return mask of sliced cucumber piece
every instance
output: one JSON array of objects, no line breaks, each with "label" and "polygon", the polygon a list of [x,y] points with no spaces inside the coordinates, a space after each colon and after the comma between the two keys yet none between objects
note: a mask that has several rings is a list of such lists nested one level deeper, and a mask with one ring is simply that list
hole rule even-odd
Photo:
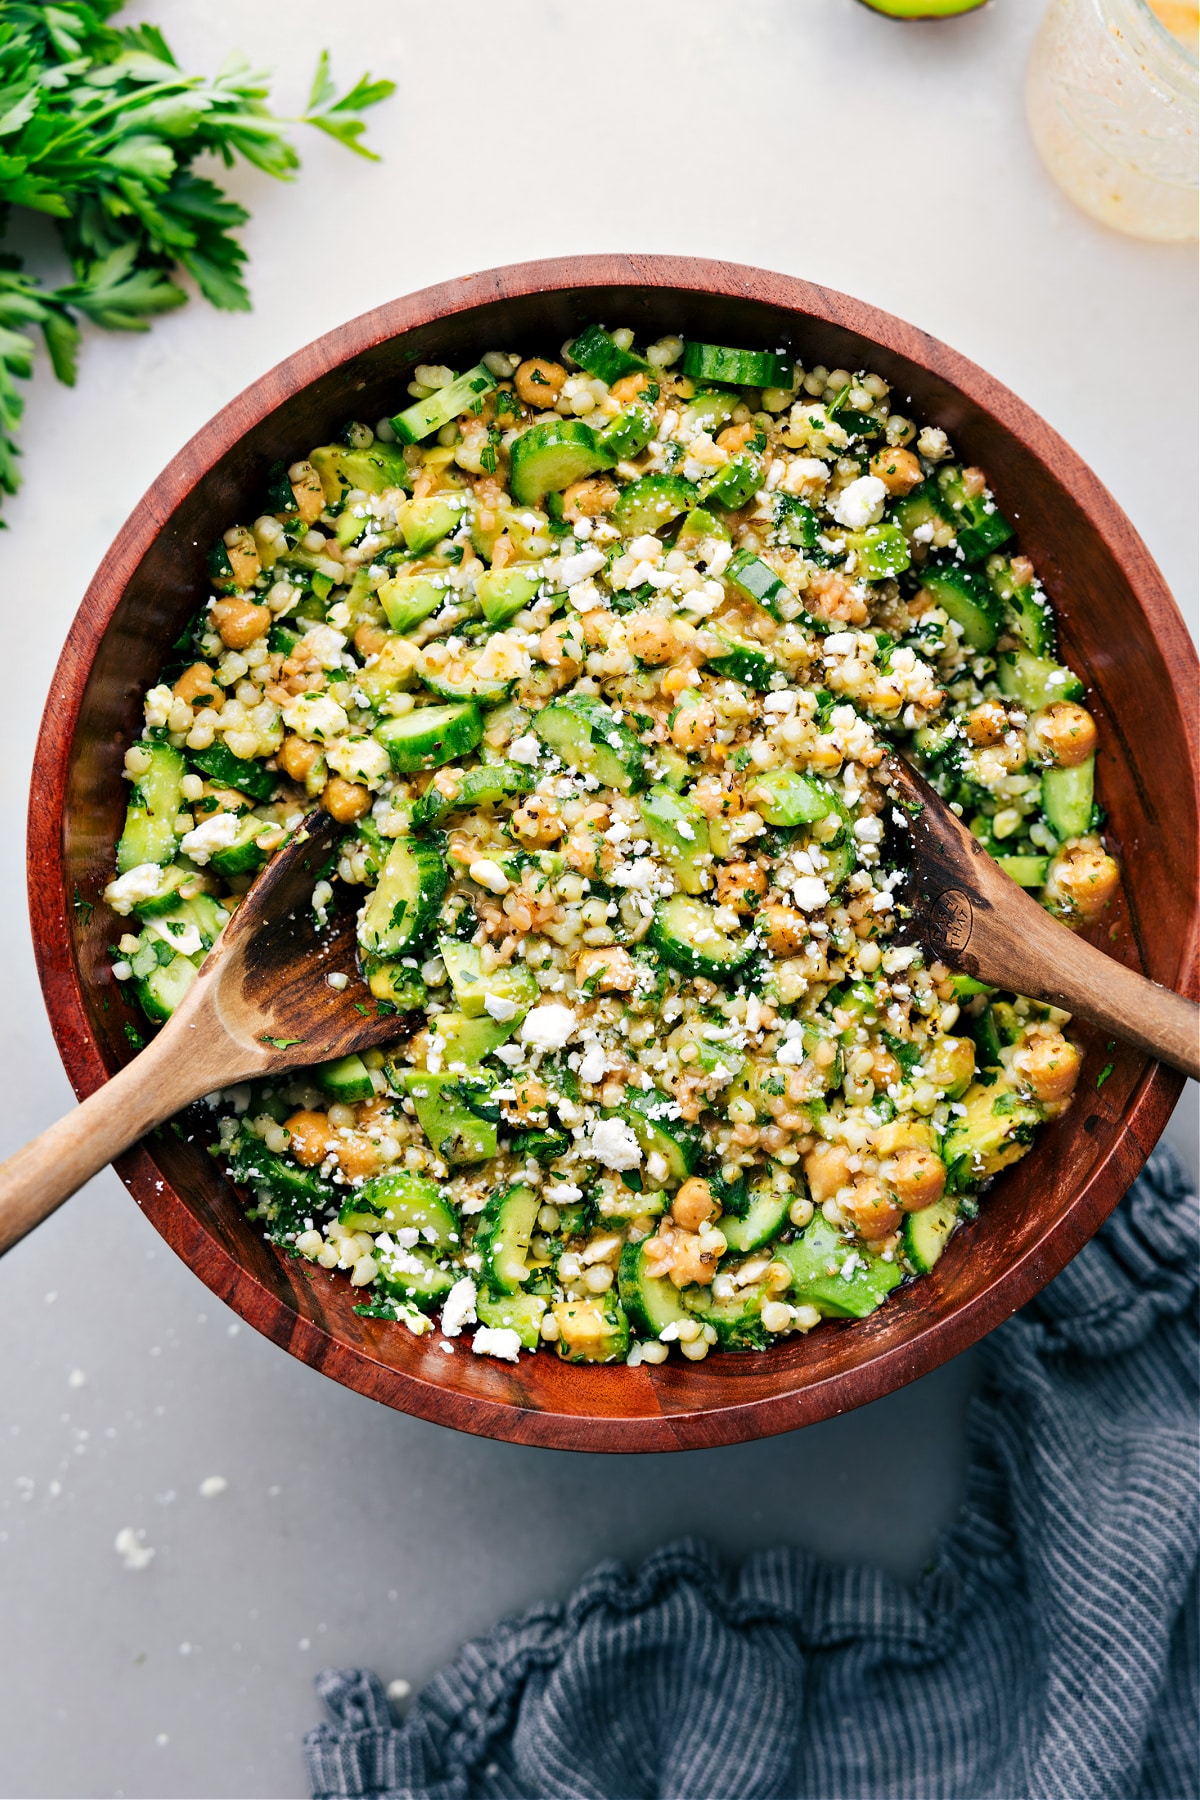
[{"label": "sliced cucumber piece", "polygon": [[828,783],[819,777],[808,776],[792,770],[769,769],[754,777],[747,789],[747,800],[767,823],[780,827],[792,827],[816,822],[839,810],[837,800]]},{"label": "sliced cucumber piece", "polygon": [[651,1275],[646,1266],[646,1239],[638,1243],[626,1243],[622,1249],[619,1266],[618,1288],[621,1304],[635,1333],[644,1338],[658,1339],[667,1326],[684,1322],[692,1316],[682,1302],[678,1290],[670,1279]]},{"label": "sliced cucumber piece", "polygon": [[763,645],[736,633],[727,625],[719,624],[707,627],[708,634],[717,639],[723,646],[721,654],[708,657],[708,666],[722,676],[736,680],[759,691],[768,691],[778,668],[775,659]]},{"label": "sliced cucumber piece", "polygon": [[680,476],[655,474],[640,477],[624,488],[612,511],[612,521],[624,535],[630,537],[657,532],[681,514],[690,510],[697,501],[697,489]]},{"label": "sliced cucumber piece", "polygon": [[380,494],[389,488],[398,487],[411,490],[413,479],[400,447],[377,441],[365,449],[354,449],[334,444],[319,447],[311,452],[309,458],[321,480],[327,503],[338,503],[347,491],[358,490],[370,494]]},{"label": "sliced cucumber piece", "polygon": [[816,549],[821,535],[820,524],[813,509],[803,500],[776,492],[775,529],[783,541],[793,547],[808,550]]},{"label": "sliced cucumber piece", "polygon": [[633,1131],[647,1157],[657,1153],[667,1163],[669,1183],[677,1186],[696,1171],[703,1157],[703,1134],[681,1117],[678,1103],[656,1089],[627,1090],[629,1096],[619,1113]]},{"label": "sliced cucumber piece", "polygon": [[599,444],[608,464],[613,465],[638,455],[654,439],[656,428],[655,415],[648,405],[636,403],[608,422],[599,432]]},{"label": "sliced cucumber piece", "polygon": [[683,352],[682,369],[685,376],[697,381],[710,381],[745,387],[790,389],[793,382],[794,366],[791,359],[782,353],[743,350],[700,343],[688,342]]},{"label": "sliced cucumber piece", "polygon": [[394,769],[404,774],[434,768],[467,754],[477,746],[483,735],[483,715],[473,702],[426,707],[384,721],[375,728],[374,735],[387,751]]},{"label": "sliced cucumber piece", "polygon": [[737,510],[746,505],[759,489],[763,476],[762,461],[752,453],[742,452],[733,456],[727,464],[700,486],[700,500],[706,506],[716,504],[730,510]]},{"label": "sliced cucumber piece", "polygon": [[607,331],[598,325],[590,325],[569,345],[569,356],[586,372],[593,375],[610,387],[624,376],[649,370],[649,363],[632,351],[621,348]]},{"label": "sliced cucumber piece", "polygon": [[195,880],[196,874],[195,869],[175,864],[163,868],[158,889],[154,895],[134,902],[133,911],[139,918],[146,920],[174,911],[180,904],[179,890],[185,884]]},{"label": "sliced cucumber piece", "polygon": [[518,1294],[531,1275],[526,1260],[541,1200],[537,1189],[518,1183],[492,1195],[479,1218],[473,1248],[482,1258],[482,1277],[489,1289],[496,1294]]},{"label": "sliced cucumber piece", "polygon": [[969,496],[965,490],[961,471],[951,467],[942,469],[937,476],[937,483],[943,502],[948,505],[954,520],[958,547],[967,562],[974,563],[996,551],[1014,536],[1014,527],[999,511],[987,492]]},{"label": "sliced cucumber piece", "polygon": [[454,533],[462,522],[470,504],[464,494],[441,494],[407,501],[397,509],[397,520],[409,551],[414,555],[421,555]]},{"label": "sliced cucumber piece", "polygon": [[953,523],[949,507],[944,503],[934,481],[927,481],[892,503],[890,510],[891,517],[910,541],[914,541],[918,529]]},{"label": "sliced cucumber piece", "polygon": [[714,1299],[710,1288],[696,1288],[687,1292],[686,1301],[689,1312],[714,1329],[717,1335],[718,1348],[732,1350],[763,1349],[770,1340],[761,1318],[763,1303],[771,1296],[763,1283],[756,1283],[743,1288],[731,1300],[719,1301]]},{"label": "sliced cucumber piece", "polygon": [[697,895],[705,890],[707,865],[711,858],[707,818],[694,801],[664,785],[651,788],[639,801],[639,810],[649,837],[667,859],[683,892]]},{"label": "sliced cucumber piece", "polygon": [[910,567],[911,560],[908,541],[901,529],[893,524],[882,523],[846,535],[847,548],[855,554],[854,572],[871,582],[887,579],[904,571]]},{"label": "sliced cucumber piece", "polygon": [[954,564],[927,566],[922,572],[922,586],[933,602],[962,627],[963,641],[971,648],[986,652],[994,648],[1002,621],[1003,609],[986,578],[977,572]]},{"label": "sliced cucumber piece", "polygon": [[1053,659],[1056,652],[1056,637],[1052,610],[1041,589],[1032,579],[1018,586],[1013,579],[1011,561],[998,556],[988,560],[986,571],[988,579],[1004,606],[1009,624],[1034,656]]},{"label": "sliced cucumber piece", "polygon": [[168,1019],[185,997],[198,973],[196,963],[177,953],[165,963],[154,967],[145,975],[135,979],[134,988],[140,1004],[147,1017],[156,1022]]},{"label": "sliced cucumber piece", "polygon": [[393,1233],[405,1229],[416,1229],[424,1245],[443,1252],[456,1248],[460,1241],[460,1228],[457,1214],[437,1183],[412,1171],[400,1170],[372,1177],[348,1198],[341,1207],[338,1221],[350,1230]]},{"label": "sliced cucumber piece", "polygon": [[560,1331],[555,1345],[559,1357],[571,1363],[592,1362],[607,1363],[625,1360],[629,1346],[629,1321],[620,1303],[610,1295],[597,1299],[568,1300],[558,1303],[553,1310]]},{"label": "sliced cucumber piece", "polygon": [[896,1262],[887,1262],[863,1248],[850,1245],[818,1212],[803,1232],[791,1244],[780,1245],[776,1258],[792,1268],[794,1302],[813,1305],[825,1316],[863,1318],[875,1311],[903,1278],[903,1271]]},{"label": "sliced cucumber piece", "polygon": [[675,547],[689,555],[697,555],[706,543],[713,540],[730,541],[729,527],[714,513],[702,507],[696,506],[686,515],[675,538]]},{"label": "sliced cucumber piece", "polygon": [[795,1192],[777,1188],[768,1173],[752,1183],[748,1208],[741,1217],[722,1216],[720,1227],[730,1251],[739,1254],[747,1254],[764,1246],[780,1234],[788,1224],[788,1214]]},{"label": "sliced cucumber piece", "polygon": [[1057,700],[1080,700],[1084,691],[1081,680],[1066,666],[1026,650],[1002,653],[998,660],[997,679],[1002,693],[1007,697],[1016,699],[1031,713]]},{"label": "sliced cucumber piece", "polygon": [[446,575],[435,571],[395,575],[380,585],[376,595],[393,630],[402,633],[409,632],[454,595],[454,588]]},{"label": "sliced cucumber piece", "polygon": [[374,1091],[370,1073],[360,1056],[352,1054],[315,1067],[314,1073],[317,1085],[337,1103],[351,1105],[372,1099]]},{"label": "sliced cucumber piece", "polygon": [[1046,884],[1050,860],[1049,856],[1031,855],[1014,855],[995,858],[999,865],[1009,877],[1021,887],[1038,890]]},{"label": "sliced cucumber piece", "polygon": [[239,821],[236,836],[230,844],[212,853],[209,860],[211,870],[226,879],[256,872],[267,862],[268,852],[259,847],[256,840],[268,829],[264,820],[249,813]]},{"label": "sliced cucumber piece", "polygon": [[958,1204],[954,1198],[944,1198],[932,1205],[906,1215],[902,1228],[902,1239],[906,1258],[917,1274],[928,1274],[939,1259],[953,1231],[958,1219]]},{"label": "sliced cucumber piece", "polygon": [[406,1249],[395,1246],[390,1249],[377,1243],[374,1254],[379,1270],[378,1278],[386,1292],[425,1311],[433,1310],[448,1294],[456,1278],[456,1272],[419,1245]]},{"label": "sliced cucumber piece", "polygon": [[540,1164],[548,1164],[565,1155],[571,1146],[571,1140],[567,1132],[554,1130],[523,1132],[513,1141],[516,1154],[534,1158]]},{"label": "sliced cucumber piece", "polygon": [[533,790],[537,777],[531,769],[510,761],[491,764],[481,764],[467,770],[451,769],[440,775],[429,785],[414,806],[412,820],[413,830],[422,830],[439,823],[456,811],[483,805],[493,805],[507,797],[525,794]]},{"label": "sliced cucumber piece", "polygon": [[174,821],[183,808],[182,791],[185,766],[183,755],[169,744],[158,742],[141,746],[150,757],[150,767],[139,777],[130,794],[123,832],[117,846],[117,868],[120,875],[146,863],[165,865],[173,859],[178,843]]},{"label": "sliced cucumber piece", "polygon": [[471,663],[464,659],[460,659],[438,670],[426,669],[422,677],[425,687],[442,698],[448,700],[470,700],[484,709],[501,705],[512,696],[516,680],[491,678],[476,674]]},{"label": "sliced cucumber piece", "polygon": [[333,1201],[336,1189],[313,1169],[306,1169],[270,1151],[262,1141],[243,1127],[229,1156],[229,1175],[234,1182],[253,1191],[260,1204],[265,1201],[270,1209],[279,1208],[284,1214],[299,1218],[324,1211]]},{"label": "sliced cucumber piece", "polygon": [[1051,829],[1060,841],[1085,835],[1090,830],[1094,803],[1094,780],[1095,758],[1094,754],[1075,766],[1047,768],[1043,773],[1041,788],[1042,810]]},{"label": "sliced cucumber piece", "polygon": [[485,617],[490,624],[499,627],[508,623],[521,611],[532,603],[543,583],[540,572],[519,568],[506,568],[501,570],[491,571],[476,577],[475,590]]},{"label": "sliced cucumber piece", "polygon": [[447,423],[474,408],[484,395],[496,387],[497,381],[485,365],[480,364],[392,418],[392,427],[401,443],[416,444],[438,431]]},{"label": "sliced cucumber piece", "polygon": [[646,751],[626,724],[617,721],[610,706],[588,696],[573,696],[553,704],[536,715],[532,725],[537,736],[569,766],[593,775],[601,785],[626,793],[636,792],[646,785]]},{"label": "sliced cucumber piece", "polygon": [[780,603],[790,596],[790,590],[772,568],[761,558],[749,551],[736,551],[725,569],[723,579],[745,597],[756,602],[775,618],[780,618]]},{"label": "sliced cucumber piece", "polygon": [[565,419],[531,426],[514,440],[510,448],[511,467],[510,486],[514,499],[521,505],[536,505],[547,493],[559,492],[608,465],[608,457],[592,428],[581,421]]},{"label": "sliced cucumber piece", "polygon": [[415,838],[399,837],[393,843],[378,882],[368,900],[358,927],[358,942],[366,953],[384,958],[401,956],[419,942],[431,927],[446,891],[448,871],[441,847]]},{"label": "sliced cucumber piece", "polygon": [[687,895],[677,895],[657,904],[647,940],[670,965],[686,974],[726,982],[749,962],[755,951],[753,938],[733,937],[716,927],[712,904]]},{"label": "sliced cucumber piece", "polygon": [[269,800],[275,792],[279,777],[257,760],[239,758],[222,742],[217,741],[206,749],[188,751],[188,761],[192,768],[206,776],[215,786],[232,788],[247,795],[252,801],[261,802]]},{"label": "sliced cucumber piece", "polygon": [[494,1329],[509,1329],[517,1332],[522,1348],[533,1352],[539,1347],[541,1322],[549,1302],[541,1295],[521,1293],[499,1297],[482,1292],[476,1298],[476,1313],[479,1324]]},{"label": "sliced cucumber piece", "polygon": [[481,1069],[468,1074],[427,1072],[410,1069],[398,1072],[404,1091],[413,1101],[418,1121],[434,1150],[449,1163],[472,1163],[488,1160],[497,1154],[500,1108],[492,1099],[494,1077]]},{"label": "sliced cucumber piece", "polygon": [[705,390],[697,393],[684,409],[681,422],[686,436],[703,431],[711,434],[727,424],[741,402],[741,395],[732,392],[716,390]]},{"label": "sliced cucumber piece", "polygon": [[[469,942],[443,937],[439,941],[439,950],[461,1012],[467,1019],[477,1019],[487,1015],[487,998],[514,1005],[520,1020],[537,999],[539,991],[535,974],[525,963],[515,961],[484,976],[480,948]],[[508,1010],[503,1004],[499,1010]]]}]

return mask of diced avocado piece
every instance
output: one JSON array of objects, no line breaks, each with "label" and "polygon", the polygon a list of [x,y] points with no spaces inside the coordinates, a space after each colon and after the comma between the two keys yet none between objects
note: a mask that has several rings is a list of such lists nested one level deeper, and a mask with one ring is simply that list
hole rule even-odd
[{"label": "diced avocado piece", "polygon": [[668,861],[683,892],[697,895],[705,890],[707,864],[711,859],[707,818],[694,801],[666,786],[656,786],[643,795],[637,804],[649,837]]},{"label": "diced avocado piece", "polygon": [[1040,1108],[1000,1069],[987,1069],[962,1097],[962,1112],[953,1115],[941,1147],[951,1187],[958,1190],[991,1177],[1026,1153],[1042,1116]]},{"label": "diced avocado piece", "polygon": [[848,1244],[819,1211],[800,1235],[791,1243],[779,1246],[776,1259],[786,1263],[793,1273],[792,1302],[814,1306],[825,1316],[863,1318],[875,1311],[903,1278],[903,1270],[895,1263]]},{"label": "diced avocado piece", "polygon": [[531,1274],[527,1264],[529,1245],[541,1203],[539,1190],[522,1184],[516,1184],[492,1194],[479,1218],[473,1248],[482,1258],[482,1281],[493,1294],[517,1294]]},{"label": "diced avocado piece", "polygon": [[423,1008],[427,998],[427,990],[416,968],[404,968],[402,962],[382,959],[363,953],[362,964],[369,991],[378,1002],[399,1014]]},{"label": "diced avocado piece", "polygon": [[318,1086],[336,1102],[347,1105],[370,1100],[375,1094],[370,1073],[359,1054],[352,1054],[318,1066],[314,1072]]},{"label": "diced avocado piece", "polygon": [[556,1344],[558,1355],[566,1361],[607,1363],[625,1360],[629,1345],[629,1322],[619,1301],[609,1295],[594,1299],[566,1300],[558,1303],[553,1310],[560,1331]]},{"label": "diced avocado piece", "polygon": [[537,736],[569,766],[594,775],[600,784],[625,793],[636,792],[646,784],[646,754],[635,734],[622,722],[618,722],[609,706],[588,696],[574,696],[555,702],[536,715],[532,725]]},{"label": "diced avocado piece", "polygon": [[641,476],[623,490],[612,511],[612,520],[624,535],[631,537],[659,531],[682,514],[691,510],[697,502],[697,488],[679,476],[661,474]]},{"label": "diced avocado piece", "polygon": [[805,775],[793,770],[769,769],[754,777],[746,790],[748,802],[767,823],[781,827],[793,827],[817,822],[838,810],[836,798],[827,783],[819,777]]},{"label": "diced avocado piece", "polygon": [[1055,701],[1081,699],[1084,691],[1082,682],[1068,667],[1023,649],[1001,653],[997,663],[997,678],[1001,691],[1006,697],[1015,699],[1031,713]]},{"label": "diced avocado piece", "polygon": [[509,1329],[517,1332],[522,1348],[533,1352],[539,1347],[541,1322],[548,1305],[547,1299],[539,1295],[524,1293],[495,1296],[481,1291],[476,1300],[476,1313],[479,1324],[495,1329]]},{"label": "diced avocado piece", "polygon": [[167,864],[172,860],[179,842],[175,829],[175,820],[182,809],[182,783],[186,769],[182,754],[169,744],[158,742],[143,747],[150,758],[150,766],[138,779],[131,790],[123,832],[117,846],[117,866],[119,875],[143,864]]},{"label": "diced avocado piece", "polygon": [[460,1062],[468,1068],[475,1068],[513,1035],[523,1015],[517,1012],[510,1021],[497,1021],[487,1016],[469,1018],[460,1012],[445,1012],[430,1020],[430,1030],[446,1041],[442,1056],[444,1066],[451,1069]]},{"label": "diced avocado piece", "polygon": [[465,1075],[409,1070],[403,1076],[404,1087],[413,1101],[419,1123],[434,1150],[449,1163],[473,1163],[487,1160],[497,1154],[500,1106],[491,1099],[495,1079],[484,1070]]},{"label": "diced avocado piece", "polygon": [[996,859],[999,865],[1010,878],[1023,888],[1038,889],[1044,886],[1048,875],[1050,857],[1037,855],[1000,856]]},{"label": "diced avocado piece", "polygon": [[426,498],[409,500],[397,509],[397,520],[409,551],[414,555],[421,555],[452,534],[462,522],[469,503],[464,495],[437,494]]},{"label": "diced avocado piece", "polygon": [[540,573],[517,567],[488,572],[477,577],[475,583],[476,594],[488,623],[498,627],[507,624],[521,611],[532,603],[537,594],[542,581]]},{"label": "diced avocado piece", "polygon": [[399,573],[381,584],[376,595],[393,630],[402,633],[410,631],[454,596],[455,591],[447,576],[437,570],[414,573]]},{"label": "diced avocado piece", "polygon": [[391,422],[397,437],[402,444],[415,444],[430,436],[452,420],[475,408],[486,394],[497,386],[497,381],[485,365],[481,363],[392,418]]},{"label": "diced avocado piece", "polygon": [[469,942],[443,937],[439,941],[439,950],[461,1012],[468,1020],[487,1016],[486,1000],[490,997],[501,1003],[497,1009],[505,1012],[510,1004],[515,1007],[518,1022],[535,1002],[540,991],[533,971],[523,962],[515,961],[509,965],[497,968],[486,976],[482,973],[480,948]]},{"label": "diced avocado piece", "polygon": [[327,503],[337,503],[348,491],[357,490],[370,494],[379,494],[390,488],[398,487],[411,490],[413,479],[400,447],[377,441],[365,449],[354,449],[334,444],[317,447],[309,457],[321,480]]}]

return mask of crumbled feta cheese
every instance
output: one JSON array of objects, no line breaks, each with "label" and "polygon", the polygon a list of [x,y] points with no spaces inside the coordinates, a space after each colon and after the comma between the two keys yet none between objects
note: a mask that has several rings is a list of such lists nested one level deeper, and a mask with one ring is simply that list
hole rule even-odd
[{"label": "crumbled feta cheese", "polygon": [[326,623],[312,625],[305,633],[302,647],[306,655],[328,670],[339,668],[347,640],[344,635]]},{"label": "crumbled feta cheese", "polygon": [[824,881],[818,877],[805,875],[798,879],[793,888],[793,896],[798,907],[805,912],[817,911],[825,907],[829,900],[829,892]]},{"label": "crumbled feta cheese", "polygon": [[310,741],[330,742],[346,733],[350,727],[348,717],[342,706],[326,694],[301,694],[283,711],[283,721],[288,730]]},{"label": "crumbled feta cheese", "polygon": [[877,521],[881,515],[888,491],[883,481],[876,476],[866,475],[851,481],[835,498],[831,510],[838,523],[849,529],[860,530]]},{"label": "crumbled feta cheese", "polygon": [[576,1027],[576,1015],[570,1007],[556,1003],[538,1005],[527,1015],[521,1027],[520,1034],[522,1041],[544,1051],[556,1050],[565,1047]]},{"label": "crumbled feta cheese", "polygon": [[510,883],[503,870],[495,860],[488,858],[480,858],[472,862],[468,872],[471,879],[495,894],[500,895],[508,891]]},{"label": "crumbled feta cheese", "polygon": [[537,764],[541,751],[540,741],[532,734],[527,734],[519,737],[510,744],[508,750],[509,759],[523,766],[532,767]]},{"label": "crumbled feta cheese", "polygon": [[184,854],[201,866],[207,864],[213,854],[232,845],[238,834],[240,823],[238,816],[230,812],[220,812],[202,821],[182,838],[180,847]]},{"label": "crumbled feta cheese", "polygon": [[114,1541],[114,1549],[121,1556],[125,1569],[134,1572],[141,1572],[147,1568],[155,1556],[154,1549],[144,1544],[139,1533],[127,1525],[118,1532]]},{"label": "crumbled feta cheese", "polygon": [[446,1337],[460,1336],[464,1325],[475,1323],[477,1318],[476,1310],[477,1290],[475,1282],[469,1277],[464,1277],[455,1282],[445,1300],[441,1315],[441,1330]]},{"label": "crumbled feta cheese", "polygon": [[519,1010],[515,1002],[502,996],[485,992],[484,1007],[489,1017],[497,1022],[506,1023],[514,1018]]},{"label": "crumbled feta cheese", "polygon": [[517,1330],[482,1326],[474,1332],[472,1347],[475,1355],[486,1355],[516,1363],[519,1358],[521,1343]]},{"label": "crumbled feta cheese", "polygon": [[601,1081],[608,1066],[608,1057],[602,1046],[594,1043],[587,1048],[579,1064],[578,1074],[581,1081],[593,1085]]},{"label": "crumbled feta cheese", "polygon": [[348,781],[370,786],[381,782],[390,771],[390,760],[382,745],[370,737],[346,739],[330,746],[326,754],[327,763],[338,774]]},{"label": "crumbled feta cheese", "polygon": [[620,1118],[598,1120],[593,1127],[588,1147],[592,1156],[609,1169],[619,1172],[634,1169],[642,1162],[642,1151],[631,1128]]},{"label": "crumbled feta cheese", "polygon": [[568,589],[586,580],[604,567],[606,560],[604,553],[596,548],[589,546],[573,555],[562,557],[559,563],[559,579],[562,585]]},{"label": "crumbled feta cheese", "polygon": [[562,1182],[545,1190],[545,1197],[547,1201],[556,1206],[563,1206],[575,1203],[584,1197],[582,1189],[570,1182]]},{"label": "crumbled feta cheese", "polygon": [[147,901],[155,897],[159,892],[164,871],[159,865],[149,863],[137,865],[108,884],[104,891],[104,901],[120,916],[128,916],[136,904]]}]

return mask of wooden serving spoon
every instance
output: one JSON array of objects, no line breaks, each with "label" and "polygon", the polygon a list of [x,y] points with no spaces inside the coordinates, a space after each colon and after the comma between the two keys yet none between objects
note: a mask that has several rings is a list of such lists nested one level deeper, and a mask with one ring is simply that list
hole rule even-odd
[{"label": "wooden serving spoon", "polygon": [[[249,1079],[337,1058],[401,1036],[419,1021],[383,1008],[368,990],[357,965],[354,904],[342,904],[320,928],[312,909],[312,888],[334,851],[342,828],[325,813],[311,815],[258,877],[211,951],[182,1003],[145,1049],[72,1112],[0,1165],[0,1254],[16,1243],[104,1166],[155,1127],[206,1093]],[[331,973],[348,977],[341,991],[327,982]]]},{"label": "wooden serving spoon", "polygon": [[907,818],[913,868],[904,898],[913,911],[898,935],[900,941],[918,942],[927,954],[992,986],[1060,1007],[1200,1080],[1200,1006],[1134,972],[1090,944],[1055,919],[1011,879],[920,775],[897,756],[892,756],[882,771],[892,796]]},{"label": "wooden serving spoon", "polygon": [[[337,842],[338,826],[323,813],[314,814],[259,876],[212,950],[182,1004],[143,1052],[75,1110],[0,1166],[0,1253],[18,1241],[115,1156],[202,1095],[238,1082],[333,1059],[400,1036],[420,1020],[380,1011],[357,969],[354,906],[343,907],[320,929],[311,906],[312,887]],[[1064,1008],[1193,1076],[1200,1076],[1200,1007],[1118,964],[1057,922],[1011,880],[920,776],[897,757],[883,771],[893,799],[906,816],[914,863],[906,900],[913,910],[899,936],[985,983]],[[349,978],[340,992],[326,980],[334,972]]]}]

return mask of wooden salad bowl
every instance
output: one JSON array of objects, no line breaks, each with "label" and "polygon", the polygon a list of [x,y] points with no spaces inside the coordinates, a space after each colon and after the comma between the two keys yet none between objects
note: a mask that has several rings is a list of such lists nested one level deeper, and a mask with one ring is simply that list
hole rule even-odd
[{"label": "wooden salad bowl", "polygon": [[[878,370],[918,419],[945,426],[965,460],[981,465],[1057,608],[1065,658],[1084,680],[1100,732],[1098,785],[1124,884],[1095,934],[1109,954],[1179,992],[1198,993],[1197,656],[1162,576],[1123,511],[1066,442],[1000,383],[926,333],[838,292],[754,268],[685,258],[611,255],[511,266],[429,288],[368,313],[291,355],[226,407],[187,444],[134,509],[85,595],[61,656],[40,732],[29,812],[29,887],[33,934],[49,1017],[75,1092],[88,1095],[131,1058],[126,1026],[143,1024],[109,969],[113,922],[101,901],[124,811],[123,750],[141,727],[141,700],[183,624],[209,594],[204,550],[230,522],[257,514],[269,464],[295,460],[355,416],[370,421],[395,409],[416,363],[468,366],[491,347],[550,352],[590,320],[635,327],[640,338],[680,329],[721,344],[791,347],[807,364]],[[961,1352],[1035,1295],[1092,1236],[1142,1166],[1180,1094],[1181,1077],[1138,1051],[1084,1031],[1087,1053],[1074,1107],[992,1186],[976,1221],[957,1232],[936,1268],[861,1323],[829,1323],[759,1354],[713,1354],[697,1365],[570,1367],[544,1351],[512,1366],[412,1336],[403,1326],[357,1316],[349,1282],[268,1246],[201,1141],[161,1132],[115,1164],[144,1213],[201,1280],[257,1329],[325,1374],[393,1408],[482,1435],[557,1448],[617,1452],[698,1448],[758,1438],[822,1420],[889,1393]]]}]

